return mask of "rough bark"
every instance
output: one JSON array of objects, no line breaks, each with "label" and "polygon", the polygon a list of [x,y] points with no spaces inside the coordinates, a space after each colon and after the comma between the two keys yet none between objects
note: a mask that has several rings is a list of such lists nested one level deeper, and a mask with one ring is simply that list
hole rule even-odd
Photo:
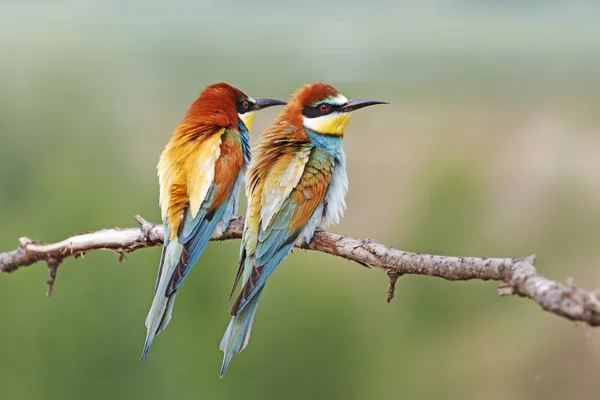
[{"label": "rough bark", "polygon": [[[368,267],[376,267],[386,271],[389,278],[387,297],[389,302],[393,298],[396,282],[401,275],[410,274],[433,276],[453,281],[477,279],[482,280],[493,280],[502,282],[498,289],[499,295],[516,295],[534,300],[542,309],[571,320],[584,322],[592,326],[600,326],[600,291],[585,291],[569,282],[563,284],[550,280],[539,274],[534,266],[535,257],[504,258],[452,257],[407,252],[387,247],[371,239],[357,239],[318,230],[311,243],[301,247],[341,257]],[[121,262],[125,254],[141,248],[161,245],[163,241],[162,226],[148,222],[136,215],[140,228],[108,229],[75,235],[60,242],[49,244],[36,243],[28,238],[21,238],[17,249],[0,254],[0,272],[11,272],[39,261],[46,261],[49,271],[47,295],[51,294],[58,266],[65,258],[81,256],[88,252],[96,250],[109,250],[115,252]],[[243,217],[232,218],[229,228],[221,234],[213,236],[212,240],[241,239],[244,222]]]}]

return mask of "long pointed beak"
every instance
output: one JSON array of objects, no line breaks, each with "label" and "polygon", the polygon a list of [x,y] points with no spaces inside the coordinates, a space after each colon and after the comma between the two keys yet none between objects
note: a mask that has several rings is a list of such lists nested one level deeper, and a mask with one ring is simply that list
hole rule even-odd
[{"label": "long pointed beak", "polygon": [[258,110],[277,105],[285,105],[288,103],[287,102],[274,99],[266,98],[256,98],[255,101],[255,111]]},{"label": "long pointed beak", "polygon": [[382,104],[391,104],[388,102],[371,99],[363,98],[358,99],[353,99],[341,107],[336,111],[341,112],[349,112],[365,107],[373,105]]}]

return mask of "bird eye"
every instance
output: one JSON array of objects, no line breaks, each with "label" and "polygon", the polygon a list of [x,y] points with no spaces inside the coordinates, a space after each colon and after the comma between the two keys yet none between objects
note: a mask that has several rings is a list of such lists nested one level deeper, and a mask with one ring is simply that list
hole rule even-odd
[{"label": "bird eye", "polygon": [[319,106],[319,110],[323,113],[324,113],[328,112],[331,108],[332,107],[328,104],[322,104]]},{"label": "bird eye", "polygon": [[249,108],[249,104],[248,101],[244,101],[242,104],[242,105],[244,109],[248,109]]}]

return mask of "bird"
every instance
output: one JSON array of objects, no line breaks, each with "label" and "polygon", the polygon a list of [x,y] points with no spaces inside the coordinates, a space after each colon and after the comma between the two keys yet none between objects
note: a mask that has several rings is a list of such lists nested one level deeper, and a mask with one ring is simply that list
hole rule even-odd
[{"label": "bird", "polygon": [[164,240],[152,304],[145,322],[147,332],[141,359],[146,359],[154,337],[166,327],[171,318],[176,294],[182,283],[200,256],[214,232],[227,229],[231,216],[237,212],[238,197],[251,156],[249,132],[255,111],[277,105],[286,105],[284,101],[267,98],[251,98],[239,89],[222,82],[206,87],[192,104],[181,123],[177,126],[161,155],[157,166],[160,189],[159,201],[164,231]]},{"label": "bird", "polygon": [[240,252],[239,268],[230,294],[230,299],[242,278],[243,286],[231,310],[232,317],[220,344],[220,348],[224,353],[220,376],[224,375],[234,354],[241,352],[247,346],[259,299],[267,280],[276,268],[291,251],[294,246],[310,242],[317,228],[323,228],[333,223],[338,223],[346,207],[345,200],[348,188],[348,180],[346,170],[346,159],[342,143],[345,128],[349,121],[351,112],[364,107],[388,102],[370,99],[348,99],[329,84],[318,82],[300,87],[290,98],[278,116],[260,137],[252,149],[253,157],[248,169],[245,186],[248,204]]}]

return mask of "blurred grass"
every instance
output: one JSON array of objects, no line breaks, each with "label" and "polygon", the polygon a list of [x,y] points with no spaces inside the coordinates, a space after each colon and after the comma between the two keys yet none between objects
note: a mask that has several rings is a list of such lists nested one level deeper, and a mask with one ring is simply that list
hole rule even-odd
[{"label": "blurred grass", "polygon": [[[190,103],[206,84],[225,79],[253,96],[287,97],[301,83],[326,79],[348,96],[383,98],[394,105],[356,113],[345,138],[350,184],[347,216],[333,231],[360,237],[371,237],[405,250],[457,255],[518,256],[536,252],[540,271],[563,282],[570,275],[585,288],[600,287],[598,270],[600,151],[598,9],[557,4],[536,9],[479,7],[470,2],[429,2],[429,7],[388,2],[348,5],[344,9],[312,2],[278,8],[273,4],[175,2],[167,8],[156,4],[106,2],[3,3],[0,7],[0,202],[0,249],[14,249],[20,236],[55,242],[75,232],[134,224],[134,213],[158,221],[156,162],[159,153]],[[423,277],[402,277],[393,304],[385,304],[386,275],[332,257],[296,250],[273,277],[260,308],[249,347],[235,359],[225,379],[217,378],[222,354],[217,347],[228,320],[227,294],[237,265],[238,241],[211,244],[179,293],[172,324],[155,342],[147,363],[138,362],[145,331],[143,324],[150,302],[160,250],[135,251],[122,266],[112,254],[93,254],[63,263],[52,298],[44,298],[46,270],[42,264],[0,277],[0,399],[100,398],[371,398],[596,399],[599,368],[599,333],[541,312],[535,304],[516,298],[498,298],[491,282],[449,282]],[[253,139],[265,128],[278,110],[268,110],[256,117]]]}]

